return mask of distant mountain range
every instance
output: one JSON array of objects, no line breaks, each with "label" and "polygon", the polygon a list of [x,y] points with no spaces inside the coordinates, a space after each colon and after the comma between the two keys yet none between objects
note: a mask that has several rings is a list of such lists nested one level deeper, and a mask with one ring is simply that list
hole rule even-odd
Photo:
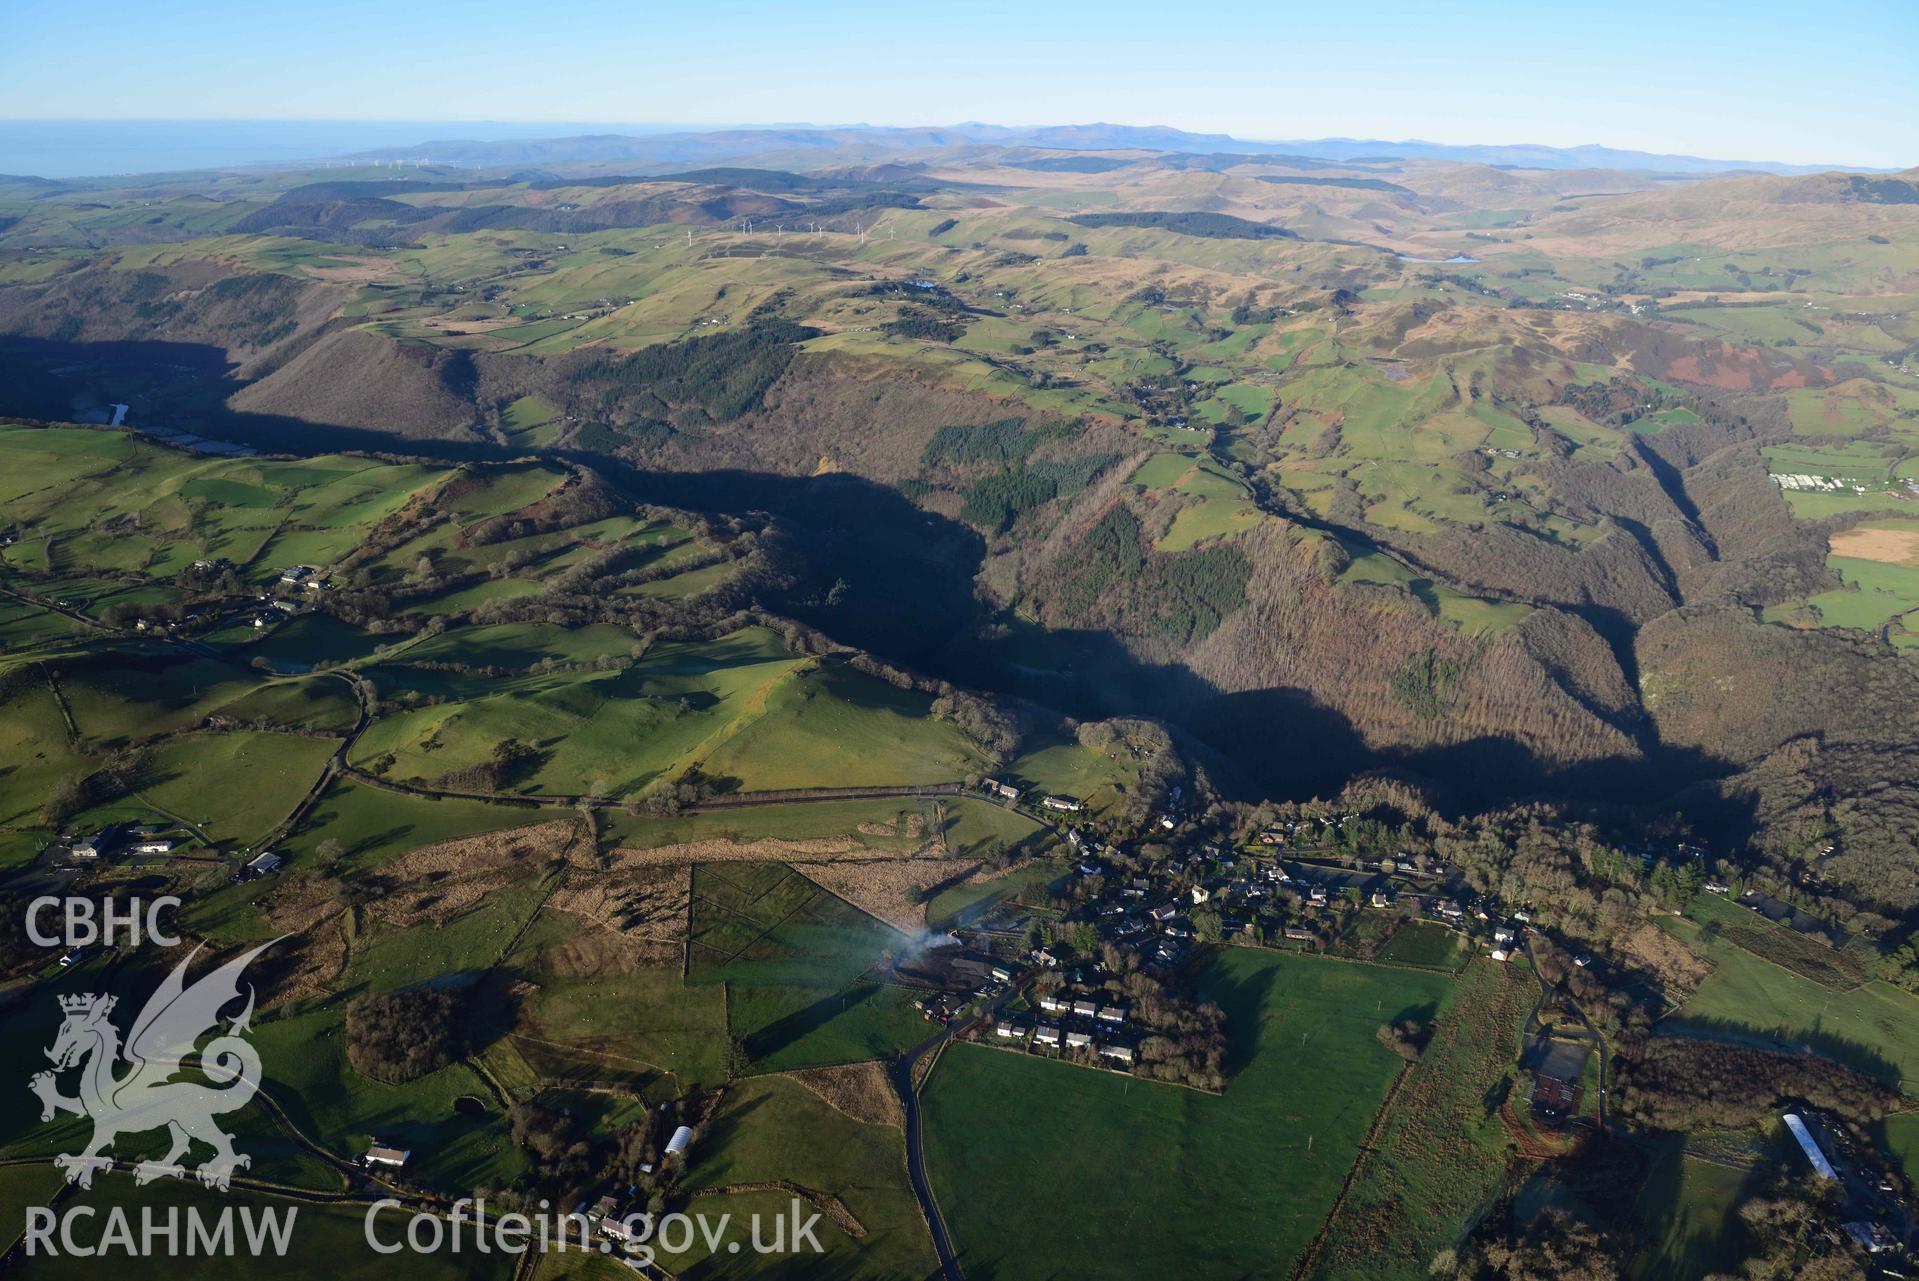
[{"label": "distant mountain range", "polygon": [[1387,159],[1428,159],[1534,169],[1602,168],[1700,174],[1746,171],[1791,176],[1843,168],[1860,172],[1887,172],[1858,166],[1785,164],[1771,161],[1726,160],[1587,145],[1565,148],[1533,144],[1457,145],[1418,140],[1332,139],[1260,141],[1185,131],[1170,127],[1107,124],[1013,127],[970,122],[949,126],[917,127],[848,126],[842,127],[787,126],[638,134],[598,133],[540,139],[488,140],[436,139],[413,146],[360,152],[343,158],[362,161],[425,160],[465,168],[626,164],[641,167],[714,163],[747,158],[832,153],[847,161],[901,152],[968,146],[1025,147],[1074,151],[1141,150],[1183,153],[1238,153],[1340,162]]}]

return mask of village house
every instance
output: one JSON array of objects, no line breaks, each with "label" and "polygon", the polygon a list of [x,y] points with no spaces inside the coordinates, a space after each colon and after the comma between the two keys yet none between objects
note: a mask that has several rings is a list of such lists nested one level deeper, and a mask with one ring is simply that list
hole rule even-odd
[{"label": "village house", "polygon": [[1191,890],[1191,898],[1194,905],[1199,905],[1208,902],[1213,895],[1207,887],[1195,885]]},{"label": "village house", "polygon": [[1035,1043],[1039,1045],[1052,1046],[1058,1046],[1060,1042],[1060,1031],[1058,1027],[1050,1025],[1040,1025],[1034,1037]]},{"label": "village house", "polygon": [[1048,1013],[1065,1013],[1071,1009],[1071,1004],[1060,996],[1053,994],[1046,994],[1039,997],[1038,1004],[1040,1009]]},{"label": "village house", "polygon": [[1092,1039],[1090,1035],[1084,1032],[1067,1032],[1065,1039],[1067,1048],[1072,1049],[1085,1048],[1091,1045]]},{"label": "village house", "polygon": [[1130,1065],[1135,1061],[1135,1053],[1132,1047],[1114,1043],[1105,1043],[1099,1046],[1099,1054]]},{"label": "village house", "polygon": [[1097,1017],[1100,1021],[1112,1024],[1122,1024],[1125,1020],[1125,1007],[1116,1005],[1100,1007],[1097,1012]]},{"label": "village house", "polygon": [[1098,1008],[1096,1003],[1090,1000],[1075,1000],[1071,1006],[1072,1013],[1077,1016],[1085,1018],[1092,1018],[1096,1016]]}]

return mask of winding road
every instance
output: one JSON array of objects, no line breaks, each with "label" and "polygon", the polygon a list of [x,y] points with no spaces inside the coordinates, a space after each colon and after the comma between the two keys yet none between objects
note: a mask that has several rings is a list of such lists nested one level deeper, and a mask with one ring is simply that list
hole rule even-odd
[{"label": "winding road", "polygon": [[975,1015],[942,1027],[940,1031],[903,1054],[894,1070],[894,1080],[902,1099],[905,1115],[905,1138],[909,1179],[928,1226],[940,1264],[941,1272],[946,1281],[964,1281],[943,1215],[938,1205],[924,1166],[922,1112],[913,1077],[918,1062],[964,1031],[994,1016],[1033,976],[1030,968],[1010,980],[1003,991]]}]

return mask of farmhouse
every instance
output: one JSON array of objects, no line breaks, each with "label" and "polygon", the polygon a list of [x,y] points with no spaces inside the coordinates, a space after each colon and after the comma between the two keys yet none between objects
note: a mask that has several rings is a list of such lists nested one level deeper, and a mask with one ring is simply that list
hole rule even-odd
[{"label": "farmhouse", "polygon": [[245,865],[244,874],[249,877],[258,877],[267,875],[278,870],[285,863],[282,855],[272,852],[264,852]]},{"label": "farmhouse", "polygon": [[1020,794],[1019,789],[1008,783],[994,779],[988,779],[985,783],[987,790],[1007,800],[1017,800]]},{"label": "farmhouse", "polygon": [[368,1149],[362,1158],[363,1166],[370,1167],[378,1165],[395,1169],[404,1168],[411,1156],[411,1151],[375,1144]]},{"label": "farmhouse", "polygon": [[165,838],[147,838],[139,841],[133,846],[134,852],[144,854],[165,854],[171,852],[175,844],[173,840]]},{"label": "farmhouse", "polygon": [[1077,813],[1083,811],[1083,803],[1073,798],[1057,796],[1048,796],[1042,800],[1042,806],[1046,809],[1061,812]]}]

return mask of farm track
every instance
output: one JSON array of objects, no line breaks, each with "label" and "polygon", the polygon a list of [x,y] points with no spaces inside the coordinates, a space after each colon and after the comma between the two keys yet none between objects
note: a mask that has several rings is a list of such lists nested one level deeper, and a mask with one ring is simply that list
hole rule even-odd
[{"label": "farm track", "polygon": [[[1586,1036],[1595,1046],[1600,1058],[1597,1123],[1600,1130],[1607,1129],[1606,1111],[1610,1076],[1609,1051],[1605,1040],[1591,1020],[1576,1006],[1568,1002],[1586,1030]],[[1533,952],[1532,935],[1526,937],[1526,951],[1535,976],[1541,987],[1541,994],[1528,1017],[1528,1026],[1535,1024],[1553,990],[1540,973]]]},{"label": "farm track", "polygon": [[[916,786],[889,786],[804,789],[742,793],[711,799],[683,807],[681,813],[698,813],[814,802],[942,797],[963,794],[964,783],[953,782]],[[352,766],[342,766],[340,773],[375,789],[430,799],[454,799],[525,807],[556,808],[618,809],[626,803],[618,799],[580,795],[520,795],[444,789],[383,779]]]}]

